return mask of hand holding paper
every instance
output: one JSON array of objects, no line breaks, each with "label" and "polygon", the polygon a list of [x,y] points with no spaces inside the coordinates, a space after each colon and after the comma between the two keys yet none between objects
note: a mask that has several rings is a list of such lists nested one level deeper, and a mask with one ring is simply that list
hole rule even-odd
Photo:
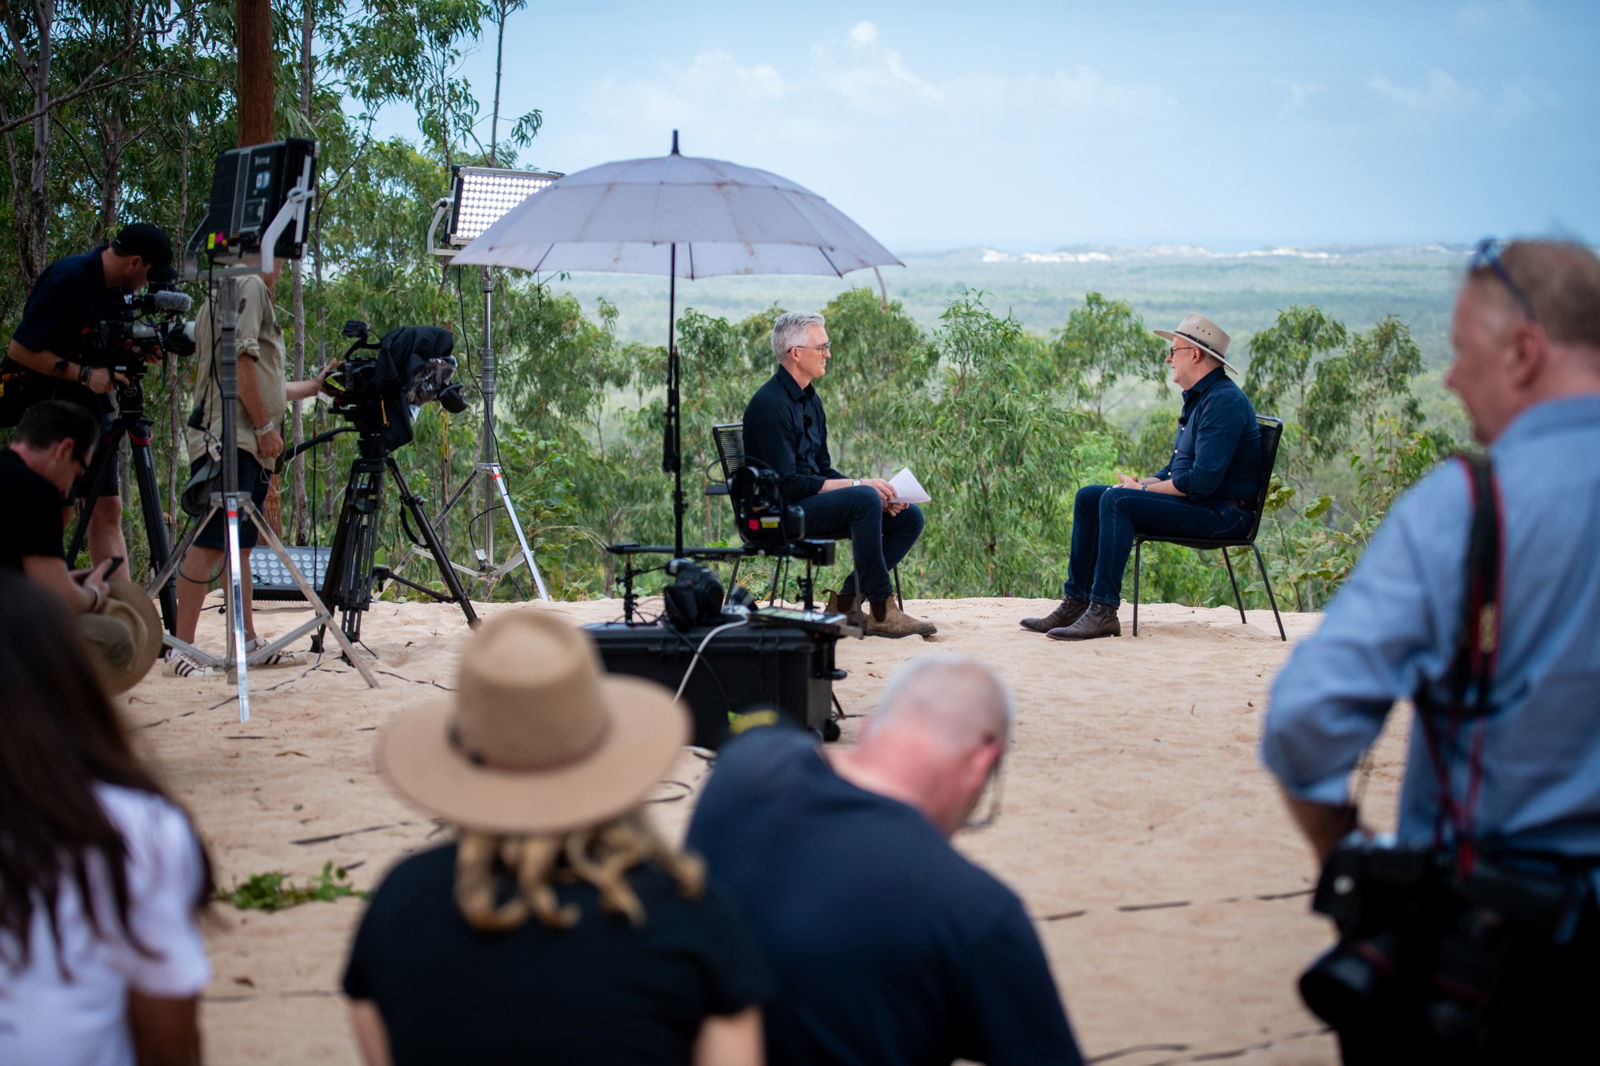
[{"label": "hand holding paper", "polygon": [[927,503],[932,499],[908,467],[900,469],[889,481],[895,494],[889,502],[898,504]]}]

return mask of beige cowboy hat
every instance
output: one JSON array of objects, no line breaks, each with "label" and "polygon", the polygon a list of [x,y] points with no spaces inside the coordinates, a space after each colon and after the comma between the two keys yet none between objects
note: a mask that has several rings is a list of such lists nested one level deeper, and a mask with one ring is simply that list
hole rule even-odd
[{"label": "beige cowboy hat", "polygon": [[108,582],[108,597],[96,624],[105,625],[107,620],[119,623],[127,630],[127,645],[123,645],[120,631],[107,647],[115,650],[111,656],[99,655],[94,656],[98,671],[107,691],[114,695],[129,691],[142,680],[162,653],[163,623],[154,601],[140,585],[126,578],[114,578]]},{"label": "beige cowboy hat", "polygon": [[1230,341],[1229,335],[1209,319],[1197,313],[1189,312],[1184,317],[1175,331],[1153,330],[1154,334],[1169,340],[1181,339],[1192,343],[1208,354],[1218,359],[1227,370],[1236,374],[1239,370],[1227,360],[1226,354]]},{"label": "beige cowboy hat", "polygon": [[462,828],[501,834],[555,832],[600,823],[634,807],[665,772],[689,736],[689,716],[664,687],[642,679],[604,674],[593,642],[572,623],[540,609],[520,609],[497,615],[471,635],[463,652],[454,702],[404,712],[389,728],[379,744],[379,765],[400,794],[418,807]]}]

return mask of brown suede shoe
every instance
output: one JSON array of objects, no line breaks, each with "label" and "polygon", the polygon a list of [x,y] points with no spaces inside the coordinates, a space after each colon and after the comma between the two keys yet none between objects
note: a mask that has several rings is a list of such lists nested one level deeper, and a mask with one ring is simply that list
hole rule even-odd
[{"label": "brown suede shoe", "polygon": [[1066,627],[1077,621],[1089,606],[1089,600],[1066,596],[1048,615],[1041,617],[1031,617],[1020,620],[1020,626],[1038,633],[1047,633],[1053,629]]},{"label": "brown suede shoe", "polygon": [[855,594],[845,594],[831,591],[823,608],[827,614],[845,614],[847,625],[865,626],[865,617],[862,605]]},{"label": "brown suede shoe", "polygon": [[1092,601],[1081,616],[1069,626],[1051,629],[1046,635],[1052,639],[1065,640],[1080,640],[1111,636],[1120,636],[1121,630],[1116,608]]},{"label": "brown suede shoe", "polygon": [[902,612],[892,598],[881,603],[871,604],[865,619],[865,634],[896,638],[912,635],[931,636],[938,631],[933,624],[917,619]]}]

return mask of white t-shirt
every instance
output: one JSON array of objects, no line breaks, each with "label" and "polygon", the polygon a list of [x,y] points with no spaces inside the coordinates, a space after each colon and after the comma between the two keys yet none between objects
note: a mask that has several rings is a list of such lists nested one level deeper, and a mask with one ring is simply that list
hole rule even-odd
[{"label": "white t-shirt", "polygon": [[[148,793],[103,784],[96,786],[96,795],[127,843],[128,924],[135,936],[155,957],[142,955],[121,932],[115,920],[115,898],[103,863],[89,862],[91,891],[104,935],[96,936],[87,920],[83,901],[70,877],[61,882],[58,904],[60,943],[50,933],[46,901],[36,900],[32,919],[29,963],[22,971],[0,961],[0,1062],[12,1066],[122,1066],[135,1062],[125,1008],[129,989],[157,997],[180,998],[198,995],[210,979],[210,969],[193,909],[202,878],[200,848],[185,816],[168,801]],[[5,957],[17,958],[15,939],[7,937]],[[62,979],[59,962],[65,962],[71,981]]]}]

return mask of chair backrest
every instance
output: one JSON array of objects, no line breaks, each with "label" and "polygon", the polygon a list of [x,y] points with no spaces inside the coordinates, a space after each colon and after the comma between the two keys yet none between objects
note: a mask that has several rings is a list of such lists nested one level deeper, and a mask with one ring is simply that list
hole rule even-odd
[{"label": "chair backrest", "polygon": [[1268,495],[1283,429],[1283,421],[1277,417],[1257,414],[1257,420],[1260,438],[1261,456],[1260,484],[1254,503],[1252,519],[1244,539],[1254,542],[1264,511],[1265,501]]},{"label": "chair backrest", "polygon": [[735,472],[747,465],[744,449],[742,423],[714,424],[712,428],[714,440],[725,481],[730,480]]}]

